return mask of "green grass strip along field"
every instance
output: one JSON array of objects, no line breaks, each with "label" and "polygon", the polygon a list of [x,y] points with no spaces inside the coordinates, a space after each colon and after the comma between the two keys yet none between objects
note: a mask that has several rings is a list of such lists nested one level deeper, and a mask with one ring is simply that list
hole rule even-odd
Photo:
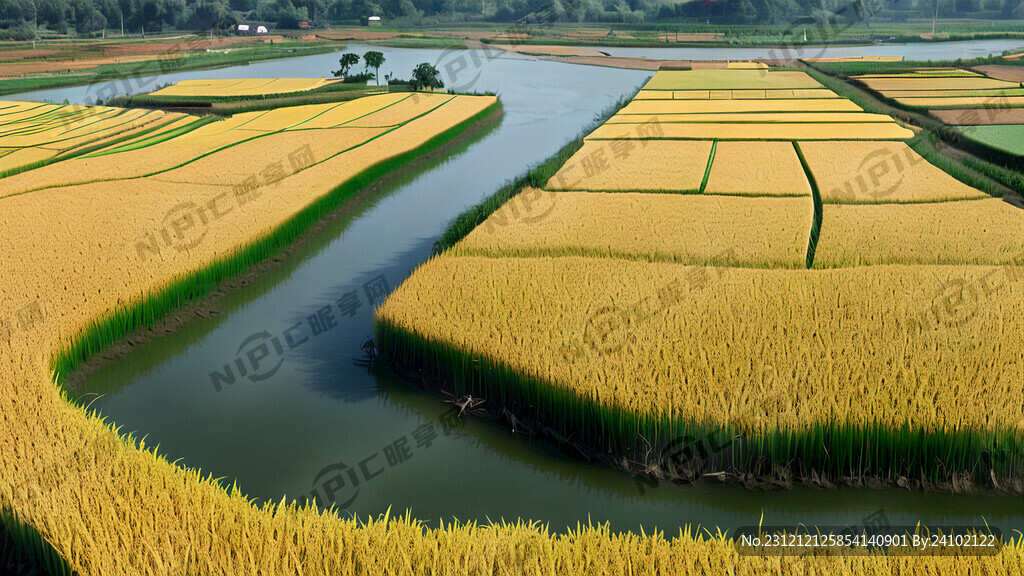
[{"label": "green grass strip along field", "polygon": [[812,194],[814,206],[814,214],[810,231],[806,259],[806,268],[811,269],[813,265],[815,255],[821,232],[823,220],[823,206],[821,194],[818,184],[798,143],[794,141],[793,145],[809,183]]},{"label": "green grass strip along field", "polygon": [[707,164],[706,169],[699,188],[698,193],[703,194],[707,185],[714,160],[718,141],[713,139],[712,145]]}]

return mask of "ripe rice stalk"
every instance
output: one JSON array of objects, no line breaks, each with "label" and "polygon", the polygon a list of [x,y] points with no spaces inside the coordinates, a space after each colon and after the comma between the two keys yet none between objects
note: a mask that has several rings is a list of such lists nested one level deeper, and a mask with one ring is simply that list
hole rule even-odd
[{"label": "ripe rice stalk", "polygon": [[823,203],[893,203],[936,202],[984,198],[988,195],[961,182],[929,163],[903,142],[800,142],[800,147],[819,186]]},{"label": "ripe rice stalk", "polygon": [[639,100],[632,102],[619,112],[624,115],[631,114],[653,116],[672,114],[711,113],[774,112],[863,112],[861,108],[849,100],[837,98],[808,98],[806,99],[724,100]]},{"label": "ripe rice stalk", "polygon": [[825,207],[826,227],[821,239],[815,264],[819,268],[898,264],[945,264],[978,265],[1024,264],[1024,210],[997,198],[940,203],[868,205],[830,204]]},{"label": "ripe rice stalk", "polygon": [[811,190],[800,161],[790,142],[757,142],[723,141],[717,143],[715,160],[710,169],[705,193],[752,196],[811,196]]},{"label": "ripe rice stalk", "polygon": [[605,124],[587,137],[587,141],[614,140],[640,140],[652,138],[690,140],[826,140],[899,140],[911,138],[915,135],[911,130],[904,128],[894,122],[788,123],[782,122],[753,124],[694,123],[672,122],[655,122],[656,130],[644,132],[637,130],[636,126],[628,124]]},{"label": "ripe rice stalk", "polygon": [[753,198],[718,196],[627,193],[553,192],[531,188],[522,192],[519,201],[510,201],[450,250],[451,254],[496,257],[579,256],[692,264],[784,268],[803,267],[813,208],[809,194],[802,198]]},{"label": "ripe rice stalk", "polygon": [[[598,141],[586,140],[584,144],[546,184],[545,188],[553,190],[609,191],[647,191],[693,193],[699,191],[705,173],[712,146],[711,141],[692,141],[684,142],[663,140],[639,141]],[[636,131],[636,126],[627,126],[630,132]]]},{"label": "ripe rice stalk", "polygon": [[[996,461],[985,456],[1006,446],[1019,446],[1022,365],[1018,362],[1024,326],[1015,320],[1024,310],[1024,267],[887,266],[813,271],[698,267],[602,258],[484,258],[444,254],[421,266],[377,311],[377,341],[382,357],[447,379],[454,393],[481,396],[500,405],[522,406],[526,420],[549,423],[600,451],[639,457],[648,448],[641,436],[660,448],[674,438],[719,434],[740,440],[712,458],[709,469],[761,473],[777,466],[807,475],[812,468],[833,478],[870,476],[949,479],[950,471],[965,472],[978,482],[989,482],[988,470],[1003,479],[1021,474],[1022,456],[1017,450]],[[1007,275],[1005,286],[971,309],[971,322],[955,322],[933,306],[935,286],[972,285],[994,274]],[[934,353],[948,348],[960,351],[955,356]]]}]

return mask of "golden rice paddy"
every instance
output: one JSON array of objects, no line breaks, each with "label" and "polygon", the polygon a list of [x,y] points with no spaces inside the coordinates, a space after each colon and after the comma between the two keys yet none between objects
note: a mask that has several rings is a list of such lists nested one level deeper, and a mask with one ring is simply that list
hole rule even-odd
[{"label": "golden rice paddy", "polygon": [[[517,374],[579,395],[602,405],[647,415],[672,415],[687,421],[729,423],[745,431],[802,430],[825,421],[900,426],[908,423],[931,430],[990,429],[1018,422],[1024,393],[1019,383],[1024,376],[1024,323],[1017,321],[1024,312],[1024,268],[943,266],[879,266],[811,271],[684,266],[679,264],[579,257],[496,258],[441,256],[420,267],[378,310],[378,319],[427,340],[462,350],[470,357],[507,366]],[[954,282],[977,283],[992,275],[1015,274],[972,312],[971,321],[946,330],[922,330],[914,328],[936,298],[936,289]],[[612,327],[610,332],[595,333],[594,323]],[[955,354],[936,354],[934,350],[952,350]]]},{"label": "golden rice paddy", "polygon": [[637,141],[587,141],[546,184],[547,189],[556,190],[615,191],[637,191],[695,192],[699,190],[707,168],[712,146],[711,141],[693,141],[681,142],[650,140]]},{"label": "golden rice paddy", "polygon": [[[510,202],[493,214],[453,249],[455,255],[484,255],[493,257],[582,256],[648,261],[665,261],[692,264],[795,268],[804,266],[808,235],[812,221],[813,205],[809,192],[804,198],[752,198],[694,195],[572,192],[559,192],[527,189],[519,201]],[[525,202],[529,202],[533,217],[523,218]]]},{"label": "golden rice paddy", "polygon": [[913,137],[913,132],[890,121],[886,122],[860,123],[851,122],[837,123],[789,123],[781,122],[758,124],[737,124],[658,122],[650,125],[653,129],[645,132],[636,130],[636,125],[626,124],[605,124],[590,134],[587,140],[616,140],[653,138],[678,139],[774,140],[866,140],[905,139]]},{"label": "golden rice paddy", "polygon": [[849,100],[836,98],[807,98],[809,99],[719,100],[643,100],[633,101],[622,109],[618,114],[656,115],[663,114],[760,112],[863,112],[861,108]]},{"label": "golden rice paddy", "polygon": [[840,98],[829,89],[801,89],[791,90],[769,89],[767,90],[690,90],[678,91],[656,90],[640,90],[633,100],[675,100],[740,99],[809,99]]},{"label": "golden rice paddy", "polygon": [[828,204],[824,205],[824,220],[814,262],[815,268],[845,267],[887,264],[935,264],[998,265],[1024,262],[1024,210],[995,197],[977,200],[898,205],[870,205]]},{"label": "golden rice paddy", "polygon": [[128,110],[97,106],[78,106],[56,105],[21,102],[7,102],[0,115],[0,171],[26,167],[41,161],[78,153],[85,148],[94,149],[104,142],[130,134],[143,129],[162,129],[177,120],[183,118],[181,114],[150,110]]},{"label": "golden rice paddy", "polygon": [[644,86],[644,90],[675,90],[698,89],[723,90],[823,88],[821,84],[803,72],[789,71],[740,70],[705,70],[669,71],[660,71]]},{"label": "golden rice paddy", "polygon": [[655,122],[662,124],[671,123],[744,123],[748,124],[769,123],[852,123],[892,122],[892,118],[886,115],[860,112],[837,113],[831,112],[748,112],[750,113],[686,114],[661,114],[648,117],[634,114],[616,114],[607,120],[606,124],[641,124]]},{"label": "golden rice paddy", "polygon": [[962,183],[926,161],[903,142],[800,142],[799,146],[818,185],[823,203],[885,203],[930,202],[986,198],[986,194]]},{"label": "golden rice paddy", "polygon": [[[887,117],[860,116],[857,108],[843,111],[851,121],[816,124],[816,109],[792,109],[766,114],[748,110],[748,123],[732,123],[743,114],[699,107],[771,102],[767,100],[658,100],[643,97],[592,133],[543,190],[525,189],[447,251],[425,263],[377,310],[378,332],[386,354],[407,363],[438,363],[454,374],[456,391],[530,404],[545,418],[570,418],[564,434],[575,430],[602,446],[629,451],[638,429],[656,448],[665,436],[695,427],[729,428],[781,443],[756,454],[780,467],[808,457],[839,475],[851,473],[840,460],[859,457],[863,441],[875,446],[901,434],[1000,434],[1015,430],[1024,393],[1014,388],[1024,373],[1024,326],[1014,320],[1024,311],[1024,212],[961,183],[924,160],[903,142],[873,139],[879,127],[898,140],[913,135]],[[687,168],[676,189],[693,192],[704,150],[678,158],[681,146],[713,139],[711,163],[699,194],[657,195],[666,172]],[[598,145],[623,147],[630,143],[641,153],[612,163],[594,161]],[[958,470],[977,456],[960,443],[944,447]],[[716,81],[686,88],[734,94],[719,69]],[[564,184],[570,171],[583,169],[589,161],[588,185]],[[870,431],[866,435],[816,440],[834,428]],[[899,460],[905,441],[896,439],[885,451],[885,459]],[[980,299],[960,296],[981,286],[999,286]],[[930,463],[914,474],[936,475]],[[659,73],[647,86],[665,87]],[[671,123],[659,117],[675,106]],[[791,448],[807,440],[807,450]]]},{"label": "golden rice paddy", "polygon": [[[718,142],[704,193],[744,196],[781,196],[796,195],[809,197],[811,193],[809,182],[793,145],[789,142],[759,142],[723,141]],[[806,245],[806,229],[804,239]]]},{"label": "golden rice paddy", "polygon": [[939,78],[925,77],[902,78],[882,77],[863,78],[857,77],[869,87],[880,92],[896,90],[968,90],[991,89],[1006,89],[1019,87],[1016,83],[981,77],[943,77]]},{"label": "golden rice paddy", "polygon": [[210,97],[227,96],[250,96],[276,94],[307,91],[342,81],[338,79],[307,78],[276,78],[272,79],[207,79],[185,80],[150,93],[159,96],[206,96]]}]

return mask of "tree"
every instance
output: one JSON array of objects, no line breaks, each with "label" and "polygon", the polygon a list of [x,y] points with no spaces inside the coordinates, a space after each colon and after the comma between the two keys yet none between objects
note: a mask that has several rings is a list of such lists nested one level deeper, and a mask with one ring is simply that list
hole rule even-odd
[{"label": "tree", "polygon": [[347,76],[351,67],[359,62],[359,55],[352,53],[345,53],[339,60],[340,69],[332,73],[336,77],[342,77]]},{"label": "tree", "polygon": [[376,51],[369,51],[364,54],[363,59],[367,68],[375,68],[374,79],[378,80],[379,68],[385,63],[385,57],[382,52]]},{"label": "tree", "polygon": [[428,88],[437,89],[444,87],[444,83],[439,78],[439,72],[437,68],[426,62],[418,64],[413,71],[412,83],[414,90],[420,90]]}]

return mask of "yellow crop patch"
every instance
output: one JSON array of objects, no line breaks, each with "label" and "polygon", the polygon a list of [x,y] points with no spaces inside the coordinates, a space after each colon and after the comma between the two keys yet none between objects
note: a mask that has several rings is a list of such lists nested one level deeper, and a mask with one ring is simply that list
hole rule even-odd
[{"label": "yellow crop patch", "polygon": [[634,101],[624,107],[618,114],[637,114],[646,115],[696,113],[774,112],[861,112],[861,108],[849,100],[837,98],[820,99],[810,98],[806,99],[723,100],[642,100]]},{"label": "yellow crop patch", "polygon": [[803,72],[792,71],[701,69],[682,71],[660,71],[643,87],[648,90],[677,90],[700,89],[725,90],[822,88],[821,84]]},{"label": "yellow crop patch", "polygon": [[583,256],[653,261],[671,261],[688,264],[748,265],[752,266],[796,268],[804,266],[813,209],[812,197],[796,198],[748,198],[721,196],[623,193],[559,192],[528,188],[493,214],[454,248],[452,254],[500,256]]},{"label": "yellow crop patch", "polygon": [[848,122],[859,123],[890,123],[893,119],[887,115],[858,112],[841,113],[825,112],[752,112],[748,113],[687,114],[661,114],[649,117],[639,115],[617,114],[608,119],[606,124],[686,123],[744,123],[749,124],[772,123],[844,123]]},{"label": "yellow crop patch", "polygon": [[793,145],[789,142],[758,142],[722,141],[717,144],[704,194],[715,194],[771,196],[801,195],[810,197],[811,192],[810,185]]},{"label": "yellow crop patch", "polygon": [[913,132],[892,122],[882,123],[793,123],[731,124],[665,122],[649,123],[649,129],[641,131],[631,124],[606,124],[598,128],[588,136],[586,140],[610,140],[654,138],[675,139],[791,140],[862,140],[905,139],[913,137]]},{"label": "yellow crop patch", "polygon": [[986,194],[962,183],[928,162],[903,142],[800,142],[799,146],[818,185],[824,203],[860,203],[927,202],[984,198]]},{"label": "yellow crop patch", "polygon": [[870,205],[828,204],[824,205],[824,220],[814,262],[814,268],[845,267],[890,264],[946,264],[991,265],[1018,263],[1024,264],[1024,210],[995,197],[985,199],[935,203]]},{"label": "yellow crop patch", "polygon": [[1014,88],[1019,87],[1016,83],[987,78],[961,77],[940,78],[924,77],[917,78],[863,78],[861,81],[871,88],[881,92],[896,90],[974,90],[983,89]]},{"label": "yellow crop patch", "polygon": [[694,192],[699,190],[707,167],[712,145],[711,141],[592,141],[588,140],[545,185],[547,189],[558,190],[615,191],[655,191]]},{"label": "yellow crop patch", "polygon": [[[510,369],[518,375],[639,415],[668,415],[689,422],[710,422],[749,431],[803,430],[830,423],[855,423],[898,427],[910,422],[929,430],[988,429],[1018,422],[1023,396],[1024,321],[1024,269],[999,267],[891,266],[821,270],[775,270],[690,266],[600,258],[501,258],[440,256],[420,267],[392,294],[377,313],[378,321]],[[1005,284],[987,296],[968,323],[952,325],[932,308],[938,288],[960,282],[973,286],[995,274]]]},{"label": "yellow crop patch", "polygon": [[978,107],[1007,106],[1024,106],[1024,96],[970,96],[966,97],[942,97],[936,98],[928,97],[894,98],[898,102],[907,106],[920,107],[961,107],[974,106]]},{"label": "yellow crop patch", "polygon": [[307,91],[342,81],[338,79],[307,78],[279,78],[275,79],[206,79],[186,80],[150,93],[160,96],[242,96],[274,94]]}]

